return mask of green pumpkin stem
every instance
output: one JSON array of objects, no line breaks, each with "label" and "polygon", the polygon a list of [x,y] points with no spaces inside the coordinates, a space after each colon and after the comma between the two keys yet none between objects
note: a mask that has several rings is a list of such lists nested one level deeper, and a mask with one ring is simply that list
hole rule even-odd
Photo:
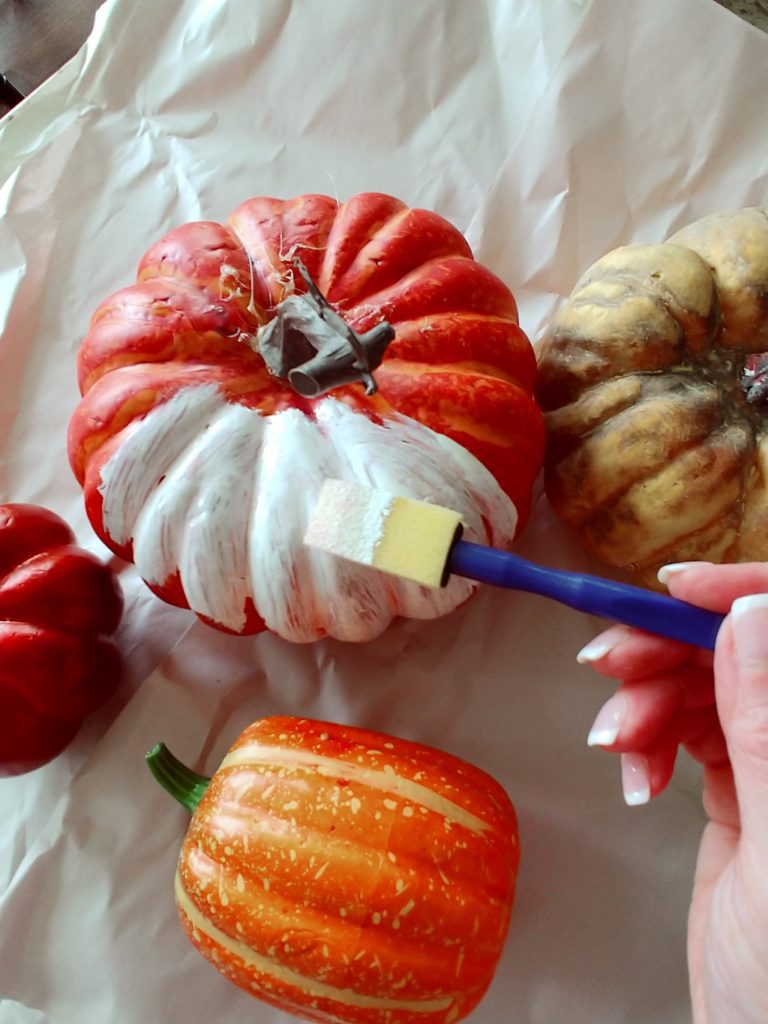
[{"label": "green pumpkin stem", "polygon": [[193,771],[177,759],[162,742],[157,744],[146,754],[146,761],[151,772],[160,785],[178,801],[190,814],[194,813],[210,782],[210,778]]}]

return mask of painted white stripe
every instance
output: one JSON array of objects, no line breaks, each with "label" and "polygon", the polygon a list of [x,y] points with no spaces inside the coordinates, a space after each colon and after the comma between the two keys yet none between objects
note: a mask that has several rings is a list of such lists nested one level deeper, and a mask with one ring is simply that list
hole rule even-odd
[{"label": "painted white stripe", "polygon": [[439,814],[452,823],[461,825],[476,834],[484,834],[491,826],[485,821],[429,788],[392,772],[380,771],[357,764],[316,754],[306,751],[264,746],[254,742],[229,752],[221,763],[221,768],[240,766],[268,766],[277,765],[309,771],[332,778],[351,779],[370,788],[409,800]]},{"label": "painted white stripe", "polygon": [[164,403],[150,410],[126,438],[113,456],[102,468],[100,490],[103,500],[103,519],[110,536],[121,545],[133,539],[137,517],[161,480],[189,445],[204,429],[221,406],[222,396],[215,384],[192,388],[183,389]]},{"label": "painted white stripe", "polygon": [[178,569],[189,605],[195,610],[238,631],[245,625],[245,604],[250,592],[246,557],[251,507],[266,419],[237,404],[221,402],[189,445],[182,449],[152,493],[148,496],[136,521],[134,533],[134,559],[141,576],[150,583],[161,584]]},{"label": "painted white stripe", "polygon": [[[514,505],[485,467],[458,444],[408,418],[394,415],[379,423],[330,397],[313,406],[314,418],[292,408],[269,416],[231,401],[213,383],[182,389],[166,402],[148,411],[127,433],[118,449],[102,468],[103,523],[108,535],[121,544],[132,539],[136,567],[147,582],[161,585],[178,571],[191,610],[235,631],[242,630],[248,597],[271,630],[290,641],[309,642],[325,636],[358,643],[376,638],[397,615],[429,620],[446,614],[465,601],[477,585],[455,576],[444,589],[434,590],[357,565],[304,545],[304,537],[325,477],[359,483],[376,489],[457,509],[466,525],[466,538],[505,548],[514,538],[517,517]],[[490,537],[484,528],[484,519],[493,525]]]},{"label": "painted white stripe", "polygon": [[245,944],[224,933],[209,921],[194,905],[184,888],[178,870],[175,879],[175,892],[177,905],[190,921],[191,926],[230,954],[241,960],[246,968],[258,971],[284,984],[295,987],[310,998],[331,1000],[342,1005],[356,1008],[414,1012],[419,1013],[439,1013],[449,1009],[454,1001],[449,995],[438,999],[412,1000],[401,1000],[363,995],[351,989],[341,989],[302,975],[257,953]]}]

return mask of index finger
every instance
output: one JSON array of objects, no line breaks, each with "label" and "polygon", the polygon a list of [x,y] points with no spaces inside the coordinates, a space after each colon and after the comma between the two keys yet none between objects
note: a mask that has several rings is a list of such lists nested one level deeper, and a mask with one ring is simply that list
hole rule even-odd
[{"label": "index finger", "polygon": [[702,667],[709,667],[712,663],[712,652],[700,650],[683,643],[623,625],[616,625],[601,633],[578,653],[577,660],[580,664],[588,664],[604,675],[628,681],[643,679],[652,673],[658,674],[690,662]]},{"label": "index finger", "polygon": [[658,574],[660,582],[664,583],[672,596],[712,611],[728,613],[734,600],[745,595],[768,592],[768,564],[760,562],[718,564],[702,563],[678,563],[662,567]]}]

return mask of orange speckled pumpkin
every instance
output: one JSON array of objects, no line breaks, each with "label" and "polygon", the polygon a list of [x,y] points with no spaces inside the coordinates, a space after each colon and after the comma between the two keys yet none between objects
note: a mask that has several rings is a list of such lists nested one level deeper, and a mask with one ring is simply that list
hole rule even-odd
[{"label": "orange speckled pumpkin", "polygon": [[183,925],[194,946],[232,982],[282,1010],[313,1021],[368,1024],[449,1024],[466,1016],[478,1003],[491,981],[507,933],[519,858],[517,826],[513,807],[501,786],[483,771],[433,748],[356,728],[296,718],[259,720],[243,732],[210,781],[184,768],[161,744],[147,756],[153,775],[194,814],[182,847],[176,879],[176,900]]},{"label": "orange speckled pumpkin", "polygon": [[[114,551],[133,562],[156,593],[222,629],[246,634],[268,628],[291,640],[310,641],[326,635],[359,641],[377,636],[394,616],[433,617],[454,608],[469,596],[466,582],[455,582],[440,599],[375,579],[375,575],[308,552],[301,541],[324,475],[353,480],[412,497],[438,501],[467,513],[468,538],[508,547],[528,516],[532,484],[543,459],[544,425],[533,398],[536,358],[518,323],[516,301],[506,285],[475,260],[463,235],[442,217],[379,193],[363,193],[342,204],[324,195],[249,199],[224,223],[185,223],[152,246],[140,262],[137,283],[107,298],[95,312],[77,359],[82,398],[69,425],[69,453],[94,529]],[[345,376],[322,393],[295,390],[315,344],[333,349],[332,322],[373,342],[391,328],[371,394]],[[294,347],[267,361],[268,340]],[[311,282],[327,303],[318,314]],[[358,358],[351,369],[372,388]]]}]

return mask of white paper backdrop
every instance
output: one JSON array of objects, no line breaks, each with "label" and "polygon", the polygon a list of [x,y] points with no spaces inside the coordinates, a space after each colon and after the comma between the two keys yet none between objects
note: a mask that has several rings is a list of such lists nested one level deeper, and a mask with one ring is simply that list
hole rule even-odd
[{"label": "white paper backdrop", "polygon": [[[107,556],[88,526],[65,456],[65,427],[77,399],[73,359],[89,315],[101,298],[131,280],[139,256],[163,231],[187,219],[222,218],[248,195],[381,190],[439,211],[465,230],[479,257],[514,288],[531,337],[587,264],[614,244],[654,240],[710,210],[766,202],[768,163],[768,39],[708,0],[541,0],[389,0],[260,0],[115,0],[102,8],[87,47],[0,126],[0,500],[39,501],[69,518],[84,545]],[[143,753],[160,737],[185,760],[210,773],[242,727],[261,715],[285,712],[348,721],[431,743],[477,763],[503,782],[519,811],[523,852],[518,899],[502,964],[472,1023],[689,1024],[684,927],[691,873],[702,822],[696,770],[683,761],[668,793],[645,809],[623,807],[615,759],[585,748],[586,731],[609,686],[573,660],[599,624],[533,597],[488,591],[448,619],[430,624],[398,622],[382,639],[360,648],[327,641],[300,648],[266,635],[246,640],[220,635],[152,598],[128,567],[120,570],[129,605],[121,635],[130,674],[121,692],[57,761],[32,775],[0,782],[0,1024],[186,1024],[196,1022],[279,1024],[289,1020],[229,985],[191,949],[175,919],[171,877],[186,818],[148,776]],[[564,568],[585,569],[587,560],[540,500],[518,551]]]}]

